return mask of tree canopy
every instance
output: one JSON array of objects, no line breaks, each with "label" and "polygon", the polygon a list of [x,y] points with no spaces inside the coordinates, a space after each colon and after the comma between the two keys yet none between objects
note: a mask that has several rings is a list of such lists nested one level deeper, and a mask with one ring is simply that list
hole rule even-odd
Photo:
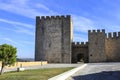
[{"label": "tree canopy", "polygon": [[10,65],[8,66],[13,65],[14,65],[14,64],[16,61],[16,57],[17,49],[11,45],[6,44],[2,44],[1,46],[0,44],[0,60],[2,63],[1,72],[0,73],[2,74],[3,69],[6,65]]}]

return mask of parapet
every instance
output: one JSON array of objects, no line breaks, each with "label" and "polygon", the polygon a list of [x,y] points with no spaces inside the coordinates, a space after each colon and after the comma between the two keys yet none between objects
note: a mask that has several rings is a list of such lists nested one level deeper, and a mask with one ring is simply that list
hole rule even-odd
[{"label": "parapet", "polygon": [[36,16],[36,24],[37,26],[40,22],[40,16]]},{"label": "parapet", "polygon": [[56,15],[58,16],[43,16],[39,17],[41,16],[36,16],[36,20],[44,20],[57,19],[70,19],[72,17],[69,15],[65,15],[67,16],[62,15],[60,16]]},{"label": "parapet", "polygon": [[99,28],[98,30],[88,30],[88,33],[105,33],[105,29],[102,29],[101,32]]},{"label": "parapet", "polygon": [[107,39],[115,39],[120,38],[120,32],[116,32],[110,33],[110,32],[106,35],[108,35]]},{"label": "parapet", "polygon": [[88,42],[80,42],[82,43],[78,42],[72,42],[72,46],[75,47],[88,47]]}]

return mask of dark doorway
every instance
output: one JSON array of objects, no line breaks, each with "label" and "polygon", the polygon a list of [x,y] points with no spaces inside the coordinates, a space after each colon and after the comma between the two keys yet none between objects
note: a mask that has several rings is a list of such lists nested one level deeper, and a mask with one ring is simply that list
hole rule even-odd
[{"label": "dark doorway", "polygon": [[84,55],[80,53],[80,54],[77,55],[77,62],[84,62]]}]

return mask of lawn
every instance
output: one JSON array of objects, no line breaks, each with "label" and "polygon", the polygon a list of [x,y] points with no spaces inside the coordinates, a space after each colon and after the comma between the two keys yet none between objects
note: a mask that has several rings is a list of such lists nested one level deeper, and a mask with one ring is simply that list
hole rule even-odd
[{"label": "lawn", "polygon": [[52,77],[59,74],[69,70],[74,68],[53,68],[51,69],[42,69],[28,70],[20,72],[11,72],[5,73],[1,75],[0,76],[0,80],[47,80]]}]

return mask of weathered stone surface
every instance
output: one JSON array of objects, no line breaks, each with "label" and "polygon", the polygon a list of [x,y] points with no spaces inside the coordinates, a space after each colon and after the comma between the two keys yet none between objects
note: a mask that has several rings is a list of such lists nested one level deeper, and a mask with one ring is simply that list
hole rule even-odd
[{"label": "weathered stone surface", "polygon": [[104,28],[102,31],[98,30],[92,30],[94,31],[89,30],[88,33],[88,41],[87,43],[81,42],[82,43],[77,42],[75,45],[75,42],[72,42],[73,38],[73,30],[72,25],[71,16],[67,15],[69,16],[45,16],[39,17],[38,15],[36,18],[36,31],[35,48],[35,60],[38,61],[45,60],[51,63],[72,63],[70,62],[76,63],[80,61],[82,58],[84,61],[85,62],[95,62],[116,61],[120,61],[120,50],[119,52],[120,46],[120,32],[118,32],[118,36],[116,32],[113,33],[113,35],[112,37],[112,33],[108,33],[108,37],[106,37],[106,34]]},{"label": "weathered stone surface", "polygon": [[96,32],[94,29],[93,32],[89,32],[88,34],[89,46],[89,62],[102,62],[106,61],[106,57],[105,44],[105,37],[106,39],[105,35],[105,31],[103,29],[100,33],[100,31]]},{"label": "weathered stone surface", "polygon": [[35,56],[35,60],[37,61],[42,60],[46,60],[51,63],[71,63],[71,45],[72,41],[71,26],[72,28],[71,21],[71,17],[69,16],[58,16],[54,17],[56,16],[52,16],[50,17],[41,17],[41,20],[38,16],[36,19],[36,43]]},{"label": "weathered stone surface", "polygon": [[[120,61],[120,37],[117,36],[116,33],[113,33],[113,38],[112,36],[108,36],[108,38],[106,38],[106,51],[107,61],[112,61],[112,62],[116,61]],[[109,34],[110,34],[110,33],[109,32]]]},{"label": "weathered stone surface", "polygon": [[88,42],[84,44],[82,41],[81,43],[77,42],[76,45],[74,42],[72,45],[72,63],[76,63],[81,61],[79,60],[83,60],[84,62],[88,62]]}]

